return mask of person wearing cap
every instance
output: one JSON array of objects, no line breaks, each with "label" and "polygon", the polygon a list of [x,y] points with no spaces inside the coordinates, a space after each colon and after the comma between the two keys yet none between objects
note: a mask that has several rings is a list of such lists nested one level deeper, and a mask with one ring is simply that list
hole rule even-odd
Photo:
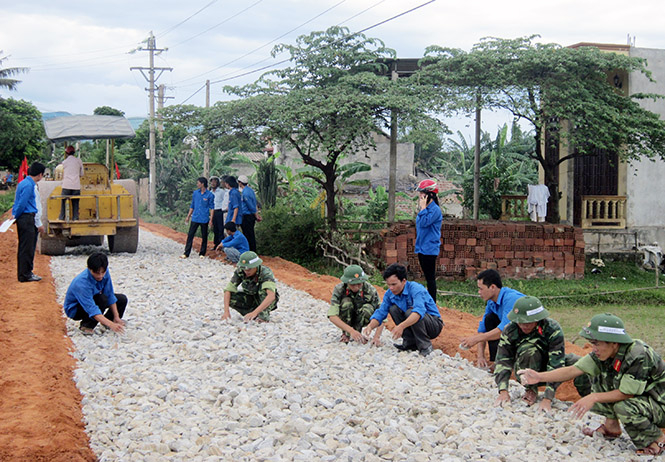
[{"label": "person wearing cap", "polygon": [[477,363],[479,367],[490,367],[485,355],[486,346],[489,346],[489,361],[494,363],[500,338],[505,327],[510,321],[507,316],[513,308],[516,301],[525,295],[520,292],[502,285],[500,274],[495,269],[488,269],[479,273],[477,277],[478,292],[482,300],[486,302],[486,308],[483,317],[479,323],[478,333],[463,339],[459,347],[467,349],[477,345]]},{"label": "person wearing cap", "polygon": [[[364,344],[368,341],[361,333],[362,328],[368,324],[372,315],[380,304],[378,293],[372,284],[368,282],[368,277],[359,265],[349,265],[341,277],[341,283],[335,286],[332,294],[330,307],[327,314],[330,321],[336,326],[342,330],[340,341],[346,343],[351,339]],[[383,324],[377,329],[371,343],[379,347],[381,333],[383,329]]]},{"label": "person wearing cap", "polygon": [[227,190],[221,186],[219,177],[212,177],[210,180],[210,191],[214,197],[214,204],[212,225],[213,229],[213,250],[217,250],[224,237],[224,211],[223,207],[225,198],[227,194]]},{"label": "person wearing cap", "polygon": [[237,225],[242,225],[242,216],[240,213],[241,199],[241,195],[238,189],[238,183],[235,177],[230,175],[225,177],[225,185],[228,190],[228,200],[229,198],[227,216],[224,223],[233,222]]},{"label": "person wearing cap", "polygon": [[225,253],[228,260],[232,263],[238,263],[241,254],[249,250],[249,246],[246,237],[238,230],[234,222],[229,222],[224,225],[224,228],[229,235],[220,243]]},{"label": "person wearing cap", "polygon": [[38,204],[37,184],[44,176],[45,166],[39,162],[33,162],[29,168],[27,177],[17,185],[11,216],[15,218],[18,238],[17,259],[17,277],[19,282],[39,282],[42,278],[33,273],[37,236],[39,232],[36,216],[40,212]]},{"label": "person wearing cap", "polygon": [[380,326],[390,313],[395,325],[391,333],[394,339],[403,338],[402,344],[393,344],[396,348],[402,351],[413,351],[418,350],[422,356],[427,356],[434,351],[430,340],[437,337],[441,332],[443,324],[437,305],[427,291],[421,284],[407,280],[407,269],[401,264],[392,264],[385,269],[383,277],[388,287],[380,306],[370,318],[369,324],[364,328],[363,333],[366,337],[370,336],[372,331]]},{"label": "person wearing cap", "polygon": [[441,239],[442,214],[438,199],[438,187],[436,181],[427,179],[420,182],[417,188],[419,195],[419,211],[416,218],[416,231],[415,252],[418,256],[419,262],[427,283],[427,289],[432,299],[436,302],[437,294],[436,271],[436,261],[440,251]]},{"label": "person wearing cap", "polygon": [[[499,342],[496,358],[494,377],[500,393],[495,403],[500,406],[510,402],[509,387],[509,380],[513,369],[518,370],[528,368],[539,371],[548,371],[574,364],[580,357],[573,354],[565,355],[565,343],[562,329],[558,322],[549,317],[549,312],[536,297],[524,296],[516,301],[513,309],[507,315],[510,322],[504,329]],[[551,404],[560,383],[556,382],[551,382],[546,384],[544,396],[539,406],[540,410],[547,412],[551,411]],[[538,394],[538,384],[526,386],[526,392],[523,399],[530,406],[536,402]],[[589,382],[580,381],[575,384],[583,397],[588,392]]]},{"label": "person wearing cap", "polygon": [[[79,158],[75,156],[75,146],[67,146],[65,149],[65,158],[62,164],[63,168],[62,193],[63,196],[78,196],[81,192],[81,185],[80,180],[84,174],[84,170],[82,162]],[[71,215],[72,220],[79,220],[79,199],[71,199],[72,210]],[[59,220],[64,220],[66,211],[65,206],[66,199],[61,202],[61,208]]]},{"label": "person wearing cap", "polygon": [[185,220],[186,224],[191,221],[188,232],[186,244],[183,255],[179,258],[185,259],[189,257],[192,247],[194,237],[199,226],[201,230],[201,243],[199,255],[202,260],[206,256],[208,240],[208,230],[213,221],[214,203],[214,195],[207,189],[208,181],[204,176],[197,179],[197,189],[193,191],[191,204]]},{"label": "person wearing cap", "polygon": [[584,428],[583,433],[588,436],[598,433],[607,439],[614,439],[622,434],[621,423],[640,454],[657,455],[665,451],[665,436],[660,428],[665,426],[665,363],[651,347],[640,340],[634,340],[626,333],[623,321],[617,316],[607,313],[594,316],[579,334],[592,344],[592,352],[578,360],[574,365],[546,372],[538,372],[532,369],[524,369],[516,371],[524,384],[532,384],[543,382],[561,382],[586,374],[591,378],[591,393],[573,404],[569,410],[578,418],[591,410],[605,417],[605,422],[596,429]]},{"label": "person wearing cap", "polygon": [[240,175],[238,178],[239,187],[241,192],[241,200],[240,213],[242,216],[242,231],[248,241],[250,250],[256,252],[257,250],[254,228],[256,222],[261,220],[257,207],[257,201],[255,193],[248,183],[249,182],[248,177],[244,175]]},{"label": "person wearing cap", "polygon": [[224,312],[221,319],[226,320],[230,319],[230,307],[242,314],[246,322],[256,319],[263,322],[270,321],[270,312],[276,309],[279,297],[276,287],[276,282],[272,270],[266,266],[262,266],[262,259],[254,252],[248,251],[241,254],[232,278],[225,289],[224,298]]}]

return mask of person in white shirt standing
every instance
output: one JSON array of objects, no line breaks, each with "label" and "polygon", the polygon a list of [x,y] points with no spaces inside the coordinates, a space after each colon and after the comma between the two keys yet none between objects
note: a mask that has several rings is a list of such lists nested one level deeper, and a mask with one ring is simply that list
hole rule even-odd
[{"label": "person in white shirt standing", "polygon": [[[82,161],[74,155],[75,151],[74,146],[67,146],[65,150],[65,159],[62,164],[63,168],[62,196],[78,196],[81,192],[81,187],[80,178],[84,175],[84,171]],[[79,199],[71,199],[72,209],[72,220],[79,220]],[[65,219],[65,200],[63,200],[59,217],[60,221]]]},{"label": "person in white shirt standing", "polygon": [[213,244],[214,242],[213,250],[216,250],[225,236],[224,229],[224,204],[225,200],[228,207],[227,190],[220,185],[220,180],[217,176],[210,179],[210,190],[214,196],[213,228],[214,236]]}]

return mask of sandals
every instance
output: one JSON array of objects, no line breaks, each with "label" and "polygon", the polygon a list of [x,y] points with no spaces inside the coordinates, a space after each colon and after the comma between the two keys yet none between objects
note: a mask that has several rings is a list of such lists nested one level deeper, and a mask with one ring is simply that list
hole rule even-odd
[{"label": "sandals", "polygon": [[[665,451],[665,442],[661,442],[655,441],[645,448],[636,450],[637,455],[651,455],[655,456],[659,455]],[[655,448],[653,447],[654,443],[656,446]]]},{"label": "sandals", "polygon": [[621,431],[617,432],[613,432],[609,430],[604,424],[602,424],[595,429],[593,429],[586,427],[582,429],[582,433],[586,436],[593,436],[593,434],[598,433],[608,440],[612,440],[617,438],[621,436],[622,432]]},{"label": "sandals", "polygon": [[523,398],[523,399],[529,407],[536,403],[537,399],[537,391],[536,391],[532,389],[528,389],[525,394]]},{"label": "sandals", "polygon": [[94,329],[92,328],[80,326],[79,329],[83,335],[88,336],[92,336],[94,333]]}]

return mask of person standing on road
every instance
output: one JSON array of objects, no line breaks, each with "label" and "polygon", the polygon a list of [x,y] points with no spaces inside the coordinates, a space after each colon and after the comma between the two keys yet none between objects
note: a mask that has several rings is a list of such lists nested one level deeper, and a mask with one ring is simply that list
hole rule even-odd
[{"label": "person standing on road", "polygon": [[277,308],[279,297],[274,276],[271,269],[262,265],[262,259],[254,252],[248,251],[241,254],[235,271],[224,292],[224,312],[221,319],[226,320],[230,319],[230,307],[242,314],[245,322],[256,320],[260,322],[266,322],[270,320],[270,313]]},{"label": "person standing on road", "polygon": [[228,189],[228,197],[229,199],[227,215],[225,222],[233,222],[238,226],[242,224],[242,215],[240,214],[241,200],[241,196],[238,188],[238,184],[236,178],[232,176],[226,176],[225,179],[226,188]]},{"label": "person standing on road", "polygon": [[123,333],[125,324],[123,317],[128,301],[127,297],[123,294],[115,293],[108,267],[108,259],[103,253],[97,252],[90,255],[87,261],[87,268],[73,279],[66,293],[63,307],[67,316],[74,320],[81,320],[79,330],[85,335],[93,335],[95,326],[99,323],[117,333]]},{"label": "person standing on road", "polygon": [[35,216],[38,212],[37,199],[35,192],[37,183],[44,177],[45,166],[38,162],[34,162],[28,170],[28,175],[24,180],[19,183],[15,192],[15,199],[12,211],[12,217],[16,219],[17,232],[18,236],[17,265],[17,276],[19,282],[36,282],[42,279],[33,273],[34,263],[34,257],[36,246],[38,231],[35,221]]},{"label": "person standing on road", "polygon": [[241,192],[241,202],[240,213],[242,216],[242,230],[249,243],[250,251],[257,252],[256,242],[254,229],[256,222],[261,220],[257,208],[257,201],[255,193],[248,183],[248,178],[244,175],[239,175],[238,181]]},{"label": "person standing on road", "polygon": [[185,222],[187,223],[191,220],[184,252],[180,258],[188,258],[190,254],[195,234],[198,228],[201,227],[201,238],[202,240],[199,254],[202,259],[206,256],[208,236],[208,230],[209,224],[212,225],[214,208],[214,196],[211,192],[207,190],[207,179],[204,177],[199,177],[197,181],[197,189],[193,192],[191,204]]},{"label": "person standing on road", "polygon": [[463,339],[460,346],[467,349],[477,345],[477,358],[478,366],[484,368],[490,366],[485,356],[485,348],[489,345],[489,361],[494,363],[496,356],[500,337],[506,325],[510,322],[507,315],[513,308],[516,301],[525,295],[517,291],[503,286],[500,274],[495,269],[488,269],[478,274],[477,281],[478,292],[480,296],[486,303],[485,313],[479,324],[478,333]]},{"label": "person standing on road", "polygon": [[212,224],[214,236],[213,241],[213,250],[216,250],[224,237],[224,213],[223,206],[225,197],[227,193],[226,189],[220,185],[220,180],[217,176],[210,179],[210,190],[214,196],[214,207]]},{"label": "person standing on road", "polygon": [[[67,146],[65,149],[65,158],[62,163],[63,167],[62,196],[77,196],[81,194],[81,184],[80,180],[84,173],[84,169],[81,159],[75,156],[75,146]],[[71,215],[71,220],[79,220],[79,199],[71,199],[72,210]],[[59,220],[65,220],[65,206],[66,200],[63,199],[60,213]]]},{"label": "person standing on road", "polygon": [[415,252],[418,256],[419,262],[427,283],[427,290],[432,298],[436,303],[437,295],[436,270],[436,261],[440,251],[441,237],[442,214],[437,195],[438,191],[438,187],[435,180],[427,179],[420,182],[417,189],[419,193],[419,211],[416,218],[416,231]]}]

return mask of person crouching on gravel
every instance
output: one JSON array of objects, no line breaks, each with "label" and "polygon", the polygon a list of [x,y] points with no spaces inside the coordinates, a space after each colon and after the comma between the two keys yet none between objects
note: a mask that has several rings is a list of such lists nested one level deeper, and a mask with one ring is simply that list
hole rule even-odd
[{"label": "person crouching on gravel", "polygon": [[[509,381],[512,371],[529,368],[539,371],[552,370],[574,364],[580,357],[574,354],[565,355],[565,343],[562,329],[558,322],[549,318],[549,312],[536,297],[525,296],[518,299],[507,316],[511,322],[506,326],[501,335],[496,356],[494,376],[500,393],[494,404],[501,406],[510,402]],[[539,406],[539,410],[550,412],[553,398],[561,382],[551,382],[546,384],[544,397]],[[538,395],[538,384],[526,386],[526,392],[523,399],[530,406],[536,403]],[[590,384],[584,375],[575,379],[575,384],[581,396],[587,395],[590,390]]]},{"label": "person crouching on gravel", "polygon": [[123,317],[128,301],[127,297],[123,294],[115,293],[108,267],[108,258],[102,253],[97,252],[90,255],[87,261],[87,268],[74,278],[67,290],[63,307],[67,316],[74,320],[80,320],[80,330],[85,335],[93,335],[95,326],[99,323],[117,333],[123,333],[125,324]]},{"label": "person crouching on gravel", "polygon": [[271,311],[277,308],[279,297],[276,287],[276,282],[272,270],[266,266],[262,265],[262,259],[254,252],[248,251],[241,254],[231,280],[225,288],[224,299],[224,312],[221,319],[226,320],[230,319],[230,307],[244,316],[244,321],[247,322],[258,318],[258,321],[265,322],[269,321]]},{"label": "person crouching on gravel", "polygon": [[[380,303],[377,291],[368,281],[368,277],[359,265],[349,265],[341,277],[341,283],[335,286],[332,294],[330,307],[327,314],[330,321],[342,331],[340,342],[348,343],[350,339],[364,344],[368,341],[361,333],[362,328],[368,324],[372,315]],[[371,343],[376,346],[380,346],[380,336],[383,329],[383,324],[377,329]]]},{"label": "person crouching on gravel", "polygon": [[652,348],[640,340],[634,340],[626,333],[623,321],[618,317],[608,313],[595,315],[579,335],[588,340],[593,347],[592,352],[580,359],[574,365],[546,372],[537,372],[531,369],[517,370],[523,384],[534,384],[539,382],[566,381],[585,374],[591,377],[591,393],[573,404],[569,410],[578,418],[591,410],[605,417],[605,422],[596,429],[584,428],[583,433],[588,436],[598,433],[606,439],[617,439],[622,433],[621,422],[640,455],[658,455],[665,451],[665,436],[659,427],[665,427],[665,363]]}]

